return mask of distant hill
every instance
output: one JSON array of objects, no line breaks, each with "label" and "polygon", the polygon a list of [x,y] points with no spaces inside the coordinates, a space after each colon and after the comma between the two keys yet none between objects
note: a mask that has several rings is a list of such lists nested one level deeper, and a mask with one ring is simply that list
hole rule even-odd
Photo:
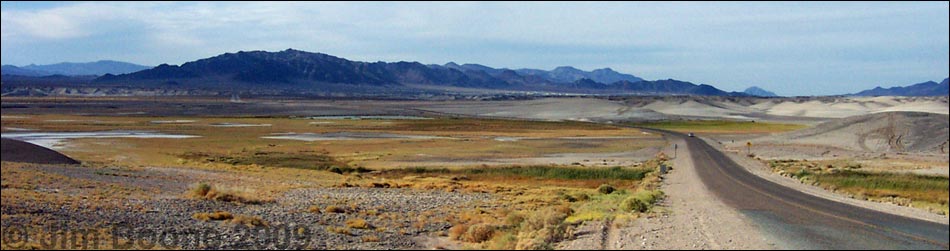
[{"label": "distant hill", "polygon": [[3,74],[9,75],[32,76],[47,76],[51,75],[80,76],[93,75],[97,76],[107,74],[122,74],[140,71],[150,68],[149,67],[125,62],[106,60],[83,63],[71,63],[67,62],[47,65],[37,65],[33,64],[20,67],[9,65],[3,65]]},{"label": "distant hill", "polygon": [[2,68],[0,68],[0,75],[6,75],[29,76],[43,76],[52,75],[51,73],[43,71],[39,71],[35,70],[27,69],[11,65],[2,65]]},{"label": "distant hill", "polygon": [[938,83],[931,81],[920,83],[904,87],[897,87],[887,88],[877,87],[873,89],[862,91],[852,95],[857,96],[945,96],[950,95],[950,83],[948,83],[948,79],[944,79],[941,83]]},{"label": "distant hill", "polygon": [[767,97],[774,97],[779,96],[774,93],[755,86],[752,86],[743,91],[743,93],[748,94],[752,96]]},{"label": "distant hill", "polygon": [[[330,89],[349,92],[359,92],[366,89],[427,88],[460,87],[477,89],[618,94],[624,93],[710,95],[745,95],[740,93],[725,92],[708,85],[698,85],[683,81],[672,80],[646,81],[631,75],[617,73],[609,69],[604,69],[586,72],[569,67],[560,67],[548,73],[538,70],[534,73],[526,73],[508,69],[498,69],[476,64],[464,64],[426,65],[416,62],[359,62],[324,54],[289,49],[277,52],[257,51],[230,53],[186,63],[180,66],[163,64],[151,69],[125,74],[108,74],[96,79],[92,83],[204,88],[293,88],[313,90],[323,90]],[[595,77],[602,80],[623,79],[615,82],[603,82],[582,76]]]},{"label": "distant hill", "polygon": [[600,83],[605,83],[609,84],[622,81],[635,82],[644,81],[643,79],[633,75],[620,73],[609,68],[597,69],[589,72],[577,69],[570,66],[564,66],[558,67],[550,71],[535,69],[520,69],[516,70],[491,68],[487,66],[476,64],[467,64],[459,65],[453,62],[449,62],[441,67],[463,71],[481,71],[498,78],[503,74],[511,74],[506,71],[510,71],[522,77],[528,77],[536,79],[534,82],[565,83],[572,83],[584,79],[588,79]]},{"label": "distant hill", "polygon": [[597,69],[589,72],[581,70],[568,66],[561,66],[549,71],[530,69],[520,69],[515,71],[518,73],[524,75],[530,75],[539,76],[553,82],[560,82],[564,83],[577,81],[583,79],[588,79],[602,83],[613,83],[622,81],[633,82],[643,81],[643,79],[632,75],[617,72],[609,68]]}]

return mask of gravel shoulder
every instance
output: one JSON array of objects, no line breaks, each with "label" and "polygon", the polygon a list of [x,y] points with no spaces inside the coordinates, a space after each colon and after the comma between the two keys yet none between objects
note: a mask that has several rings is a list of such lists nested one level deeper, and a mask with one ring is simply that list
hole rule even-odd
[{"label": "gravel shoulder", "polygon": [[[666,175],[661,188],[668,197],[661,203],[661,212],[637,220],[627,227],[620,228],[614,243],[608,243],[608,249],[693,249],[777,249],[776,245],[767,240],[754,223],[736,210],[719,201],[712,193],[708,191],[695,170],[696,166],[693,162],[685,143],[681,140],[673,140],[679,147],[672,171]],[[665,152],[673,152],[668,147]]]}]

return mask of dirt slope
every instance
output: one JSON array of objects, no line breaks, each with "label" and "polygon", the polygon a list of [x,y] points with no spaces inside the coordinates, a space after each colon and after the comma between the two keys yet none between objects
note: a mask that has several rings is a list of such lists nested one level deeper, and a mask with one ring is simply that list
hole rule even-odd
[{"label": "dirt slope", "polygon": [[2,138],[2,155],[0,155],[0,160],[4,161],[43,164],[79,164],[79,162],[58,152],[29,143],[6,138]]},{"label": "dirt slope", "polygon": [[784,144],[823,145],[858,151],[877,152],[948,153],[948,126],[950,119],[947,114],[940,114],[916,112],[885,112],[866,115],[855,116],[829,121],[810,128],[765,138],[757,141]]}]

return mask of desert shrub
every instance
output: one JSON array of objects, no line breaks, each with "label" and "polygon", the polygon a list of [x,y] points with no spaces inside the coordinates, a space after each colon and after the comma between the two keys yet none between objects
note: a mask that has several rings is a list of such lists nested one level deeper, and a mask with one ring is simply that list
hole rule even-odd
[{"label": "desert shrub", "polygon": [[572,214],[572,210],[566,206],[560,206],[542,210],[535,214],[530,215],[521,225],[520,230],[517,236],[518,241],[515,246],[516,249],[527,249],[534,250],[551,248],[550,244],[555,243],[569,237],[568,225],[563,221]]},{"label": "desert shrub", "polygon": [[456,224],[449,229],[449,238],[455,240],[461,240],[462,236],[467,232],[470,225],[468,224]]},{"label": "desert shrub", "polygon": [[504,232],[499,234],[495,234],[493,238],[491,239],[489,249],[496,250],[515,250],[518,240],[516,235],[510,232]]},{"label": "desert shrub", "polygon": [[462,241],[473,243],[480,243],[491,239],[494,234],[496,227],[485,223],[480,223],[470,226],[466,231],[460,238],[461,242]]},{"label": "desert shrub", "polygon": [[624,200],[621,205],[621,209],[626,211],[645,212],[652,208],[653,205],[663,197],[662,191],[656,190],[649,190],[645,191],[640,191]]},{"label": "desert shrub", "polygon": [[207,195],[211,190],[212,186],[206,183],[199,183],[192,188],[192,194],[199,197],[203,197]]},{"label": "desert shrub", "polygon": [[616,189],[614,187],[607,184],[604,184],[599,187],[598,188],[598,192],[602,194],[609,194],[613,193]]},{"label": "desert shrub", "polygon": [[578,201],[586,201],[590,200],[590,195],[589,195],[586,193],[577,193],[571,196],[577,200]]},{"label": "desert shrub", "polygon": [[525,218],[521,214],[517,213],[511,213],[506,217],[505,222],[505,224],[509,226],[518,226],[522,224],[524,222]]}]

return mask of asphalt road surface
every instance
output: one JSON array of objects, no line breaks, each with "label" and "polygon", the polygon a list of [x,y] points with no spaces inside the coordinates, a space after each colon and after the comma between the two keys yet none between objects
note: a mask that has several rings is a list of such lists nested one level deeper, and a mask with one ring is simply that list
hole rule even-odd
[{"label": "asphalt road surface", "polygon": [[688,137],[684,134],[666,131],[660,131],[668,136],[684,138],[696,166],[696,170],[706,186],[726,204],[737,209],[754,220],[771,239],[776,241],[780,248],[803,249],[932,249],[947,250],[950,234],[946,225],[894,215],[819,198],[766,180],[751,173],[699,138]]}]

